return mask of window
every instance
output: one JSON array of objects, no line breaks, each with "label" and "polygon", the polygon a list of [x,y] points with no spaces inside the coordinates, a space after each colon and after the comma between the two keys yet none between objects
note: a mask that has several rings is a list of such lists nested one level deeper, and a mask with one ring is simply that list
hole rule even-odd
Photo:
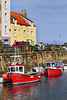
[{"label": "window", "polygon": [[63,63],[61,62],[56,62],[56,67],[61,66],[63,66]]},{"label": "window", "polygon": [[22,72],[23,72],[23,67],[19,67],[19,71]]},{"label": "window", "polygon": [[52,63],[52,67],[55,67],[55,63]]},{"label": "window", "polygon": [[5,34],[7,34],[7,26],[5,26]]},{"label": "window", "polygon": [[16,71],[18,71],[18,67],[16,67]]},{"label": "window", "polygon": [[5,1],[5,9],[7,9],[7,1]]},{"label": "window", "polygon": [[33,37],[33,31],[31,31],[31,37]]},{"label": "window", "polygon": [[7,21],[7,13],[5,13],[5,21]]},{"label": "window", "polygon": [[27,30],[27,34],[29,37],[29,30]]},{"label": "window", "polygon": [[24,37],[26,37],[25,30],[24,31]]},{"label": "window", "polygon": [[8,68],[8,72],[12,71],[10,70],[12,69]]},{"label": "window", "polygon": [[33,29],[33,23],[31,23],[31,29]]},{"label": "window", "polygon": [[16,31],[16,29],[14,29],[14,36],[17,36]]},{"label": "window", "polygon": [[17,24],[17,20],[15,18],[15,23],[14,25],[16,28]]},{"label": "window", "polygon": [[51,63],[46,63],[45,66],[47,67],[51,67],[50,64]]},{"label": "window", "polygon": [[8,39],[4,39],[4,44],[8,44]]},{"label": "window", "polygon": [[28,26],[25,27],[28,29]]},{"label": "window", "polygon": [[22,28],[22,25],[20,25],[20,28]]},{"label": "window", "polygon": [[11,72],[15,72],[15,67],[12,67],[11,70]]},{"label": "window", "polygon": [[19,36],[20,34],[20,28],[19,30]]}]

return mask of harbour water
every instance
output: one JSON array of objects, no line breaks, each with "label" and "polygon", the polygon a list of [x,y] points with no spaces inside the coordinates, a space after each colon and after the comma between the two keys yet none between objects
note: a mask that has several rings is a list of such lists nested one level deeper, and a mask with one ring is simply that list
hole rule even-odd
[{"label": "harbour water", "polygon": [[65,71],[61,74],[63,75],[51,77],[42,77],[41,81],[39,82],[29,84],[21,85],[14,85],[13,87],[13,85],[9,83],[7,84],[8,83],[4,84],[0,84],[0,100],[67,100],[67,71]]}]

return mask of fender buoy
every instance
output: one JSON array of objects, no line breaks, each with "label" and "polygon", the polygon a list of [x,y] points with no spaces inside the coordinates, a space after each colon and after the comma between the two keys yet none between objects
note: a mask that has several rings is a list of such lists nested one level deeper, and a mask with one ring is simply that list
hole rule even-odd
[{"label": "fender buoy", "polygon": [[8,74],[4,73],[2,76],[3,79],[7,79],[8,78]]},{"label": "fender buoy", "polygon": [[43,71],[42,74],[43,75],[46,73]]}]

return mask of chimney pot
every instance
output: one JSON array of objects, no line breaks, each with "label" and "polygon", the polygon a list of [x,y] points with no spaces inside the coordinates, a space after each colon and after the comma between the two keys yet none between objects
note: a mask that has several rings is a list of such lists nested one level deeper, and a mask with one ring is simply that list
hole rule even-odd
[{"label": "chimney pot", "polygon": [[23,11],[26,12],[26,9]]},{"label": "chimney pot", "polygon": [[23,10],[22,11],[23,13]]}]

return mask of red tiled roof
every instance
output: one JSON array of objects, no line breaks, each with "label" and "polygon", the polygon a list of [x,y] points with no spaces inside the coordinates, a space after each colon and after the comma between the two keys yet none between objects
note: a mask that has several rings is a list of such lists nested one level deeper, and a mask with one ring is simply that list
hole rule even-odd
[{"label": "red tiled roof", "polygon": [[[22,17],[21,16],[19,13],[10,12],[10,15],[16,19],[17,19],[17,24],[26,25],[30,26],[30,24],[26,22],[26,20]],[[12,24],[12,21],[11,22]]]},{"label": "red tiled roof", "polygon": [[37,25],[33,24],[34,27],[37,27],[35,26]]},{"label": "red tiled roof", "polygon": [[10,22],[10,23],[14,23],[11,19]]},{"label": "red tiled roof", "polygon": [[[24,14],[20,14],[27,19],[28,19]],[[37,27],[35,26],[37,25],[33,24],[34,27]],[[33,22],[32,20],[31,22]]]}]

